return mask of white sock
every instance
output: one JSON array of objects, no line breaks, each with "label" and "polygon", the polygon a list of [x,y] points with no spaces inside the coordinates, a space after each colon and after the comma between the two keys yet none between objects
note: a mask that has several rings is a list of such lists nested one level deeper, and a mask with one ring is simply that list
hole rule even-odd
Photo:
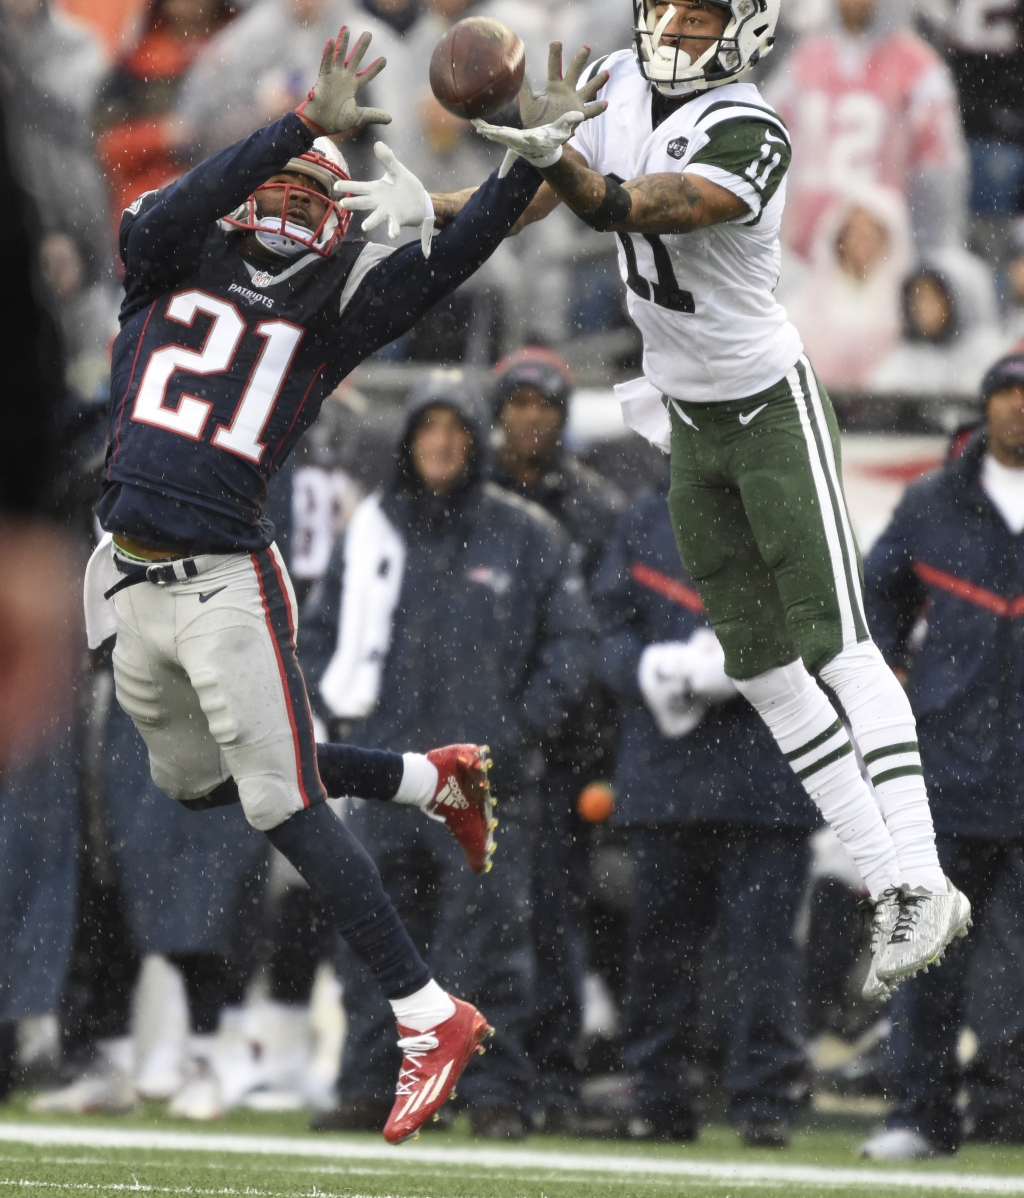
[{"label": "white sock", "polygon": [[452,999],[438,984],[435,980],[431,979],[426,985],[412,995],[402,998],[389,1000],[397,1022],[405,1028],[418,1032],[426,1032],[454,1015],[456,1008]]},{"label": "white sock", "polygon": [[400,804],[424,807],[432,800],[436,792],[439,777],[437,769],[431,761],[423,754],[407,752],[403,754],[404,770],[402,779],[397,792],[391,801]]},{"label": "white sock", "polygon": [[736,681],[737,687],[759,713],[803,785],[852,857],[873,898],[887,888],[900,885],[901,879],[895,846],[876,803],[860,773],[850,739],[838,715],[800,660],[745,681]]},{"label": "white sock", "polygon": [[882,814],[895,846],[903,882],[931,893],[947,893],[947,884],[935,849],[935,834],[922,771],[915,719],[905,692],[872,642],[864,642],[843,650],[819,672],[822,679],[835,691],[849,719],[853,736],[865,762]]}]

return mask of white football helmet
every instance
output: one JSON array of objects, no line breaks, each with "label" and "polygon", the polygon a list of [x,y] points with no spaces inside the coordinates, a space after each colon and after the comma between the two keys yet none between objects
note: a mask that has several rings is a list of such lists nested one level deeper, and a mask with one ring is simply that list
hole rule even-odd
[{"label": "white football helmet", "polygon": [[635,52],[641,74],[666,96],[678,96],[719,86],[733,81],[744,74],[772,49],[781,0],[703,0],[726,10],[728,19],[721,36],[713,41],[705,51],[693,62],[674,36],[664,34],[676,11],[670,2],[659,19],[657,12],[657,0],[633,0]]},{"label": "white football helmet", "polygon": [[[305,175],[318,185],[317,189],[304,187],[299,183],[275,182],[262,184],[244,203],[220,222],[222,227],[242,229],[254,232],[259,243],[277,255],[287,258],[311,250],[323,256],[330,254],[334,244],[344,236],[353,215],[335,202],[346,193],[334,190],[337,183],[351,180],[346,160],[341,152],[329,138],[321,137],[315,140],[310,150],[290,160],[280,170]],[[287,219],[290,196],[296,192],[308,194],[327,204],[324,215],[316,228],[312,230]],[[259,196],[270,191],[282,192],[280,215],[261,214],[259,210]]]}]

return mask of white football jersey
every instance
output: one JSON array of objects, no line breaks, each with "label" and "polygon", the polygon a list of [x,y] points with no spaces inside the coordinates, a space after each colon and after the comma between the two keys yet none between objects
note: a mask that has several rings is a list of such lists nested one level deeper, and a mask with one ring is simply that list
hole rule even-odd
[{"label": "white football jersey", "polygon": [[663,394],[697,403],[745,399],[779,382],[803,351],[800,336],[773,295],[780,269],[779,232],[785,197],[785,176],[791,157],[787,128],[752,83],[738,82],[709,90],[684,103],[653,130],[651,86],[641,77],[632,51],[618,51],[598,65],[611,75],[599,97],[610,102],[606,112],[580,126],[570,144],[582,154],[593,170],[628,181],[644,175],[663,173],[699,174],[742,198],[751,210],[734,221],[680,235],[618,234],[620,271],[628,289],[628,311],[643,335],[645,376]]}]

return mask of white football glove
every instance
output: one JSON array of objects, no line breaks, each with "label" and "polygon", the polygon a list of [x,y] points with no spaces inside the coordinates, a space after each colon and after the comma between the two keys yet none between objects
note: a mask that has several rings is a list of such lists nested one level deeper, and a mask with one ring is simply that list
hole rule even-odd
[{"label": "white football glove", "polygon": [[647,646],[642,655],[638,672],[638,680],[642,694],[662,734],[669,738],[679,738],[693,731],[704,718],[711,706],[732,699],[737,693],[735,683],[724,672],[724,652],[712,629],[697,629],[688,642],[661,642]]},{"label": "white football glove", "polygon": [[349,41],[349,30],[343,25],[336,39],[329,39],[325,46],[317,79],[306,98],[295,110],[297,114],[306,118],[324,135],[332,135],[371,123],[391,123],[391,115],[381,109],[360,107],[356,102],[357,92],[383,70],[387,60],[378,58],[362,71],[357,70],[371,41],[371,34],[365,31],[359,38],[351,54],[346,58]]},{"label": "white football glove", "polygon": [[[577,91],[577,84],[591,52],[589,47],[583,46],[578,50],[563,78],[562,71],[562,44],[556,41],[549,44],[548,78],[544,87],[536,91],[528,73],[524,73],[524,78],[518,96],[523,131],[538,131],[542,128],[555,125],[562,116],[573,114],[576,120],[567,140],[582,121],[598,115],[606,109],[607,102],[592,100],[607,80],[607,72],[600,72]],[[555,156],[549,161],[535,161],[517,145],[504,141],[509,148],[499,172],[499,177],[505,177],[519,153],[538,166],[552,166],[561,155],[561,143],[549,151]],[[484,122],[473,121],[479,132],[490,137],[480,126],[484,124],[489,131],[495,129]],[[502,138],[491,137],[497,142]]]},{"label": "white football glove", "polygon": [[693,695],[690,685],[690,671],[693,654],[688,644],[681,642],[662,642],[646,646],[641,657],[638,672],[639,687],[661,733],[667,738],[676,739],[689,734],[701,723],[710,705]]},{"label": "white football glove", "polygon": [[341,181],[335,185],[335,192],[343,197],[339,201],[340,206],[352,211],[371,211],[370,215],[362,222],[361,229],[368,232],[386,220],[388,236],[395,240],[403,226],[419,227],[421,246],[425,258],[430,257],[434,218],[434,209],[429,195],[420,180],[398,160],[392,150],[385,143],[377,142],[374,147],[374,153],[385,169],[385,175],[373,182]]},{"label": "white football glove", "polygon": [[479,118],[472,121],[474,127],[482,136],[507,147],[509,151],[506,155],[499,170],[499,177],[503,179],[511,168],[517,156],[521,155],[537,168],[545,168],[553,165],[561,158],[563,145],[572,137],[579,125],[586,119],[582,111],[565,112],[552,123],[535,128],[519,130],[510,127],[494,126]]}]

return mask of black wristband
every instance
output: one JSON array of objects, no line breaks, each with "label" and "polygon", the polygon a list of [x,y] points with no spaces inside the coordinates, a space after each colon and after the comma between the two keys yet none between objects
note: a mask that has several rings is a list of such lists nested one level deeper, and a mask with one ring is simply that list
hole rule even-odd
[{"label": "black wristband", "polygon": [[605,195],[597,209],[590,214],[577,214],[584,222],[597,231],[608,231],[611,227],[627,218],[630,213],[632,205],[631,196],[622,185],[620,180],[613,176],[605,175],[606,189]]}]

